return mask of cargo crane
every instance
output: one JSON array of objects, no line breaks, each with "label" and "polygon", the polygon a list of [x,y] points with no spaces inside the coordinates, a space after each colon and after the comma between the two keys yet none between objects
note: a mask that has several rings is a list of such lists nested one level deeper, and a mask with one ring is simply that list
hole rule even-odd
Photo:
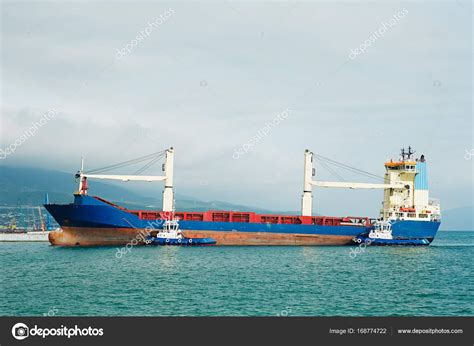
[{"label": "cargo crane", "polygon": [[[371,173],[360,170],[313,153],[306,149],[304,156],[304,184],[302,200],[302,216],[312,216],[312,187],[362,189],[384,189],[383,207],[380,214],[382,220],[397,219],[410,219],[423,221],[440,220],[440,212],[439,201],[429,199],[425,156],[421,155],[420,159],[414,159],[413,155],[415,151],[409,146],[407,150],[402,148],[399,161],[390,160],[385,163],[386,172],[383,178]],[[313,166],[313,157],[317,158],[323,166],[327,163],[373,178],[383,179],[384,183],[376,183],[319,181],[311,178],[316,175]]]},{"label": "cargo crane", "polygon": [[[352,182],[341,182],[323,181],[313,180],[312,177],[315,176],[315,170],[313,167],[313,158],[315,154],[306,148],[304,155],[304,186],[302,198],[302,216],[312,216],[312,186],[327,188],[338,188],[361,189],[381,189],[388,190],[392,189],[397,191],[400,193],[405,190],[410,189],[409,185],[399,181],[388,181],[384,183],[374,183]],[[346,165],[338,163],[338,164],[367,175],[377,177],[370,173],[362,171]],[[317,158],[328,160],[337,163],[337,162],[318,155]]]},{"label": "cargo crane", "polygon": [[[81,159],[81,169],[77,172],[75,176],[79,184],[76,194],[83,195],[87,195],[88,184],[87,179],[95,179],[118,180],[126,182],[131,181],[140,181],[149,182],[164,181],[163,202],[163,211],[172,212],[174,208],[173,174],[174,158],[174,150],[172,146],[171,148],[135,159],[94,170],[88,172],[84,172],[84,158]],[[144,166],[132,175],[100,174],[106,171],[138,163],[148,161]],[[165,155],[165,162],[162,167],[164,174],[163,176],[145,175],[139,175],[153,164],[163,157]]]}]

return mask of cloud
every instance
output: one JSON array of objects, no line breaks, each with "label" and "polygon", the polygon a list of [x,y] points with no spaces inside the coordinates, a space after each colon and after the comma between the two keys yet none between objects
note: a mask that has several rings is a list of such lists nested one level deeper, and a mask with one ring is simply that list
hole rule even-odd
[{"label": "cloud", "polygon": [[[51,107],[60,107],[61,113],[8,159],[11,164],[34,164],[70,171],[76,170],[80,155],[86,155],[87,165],[100,166],[174,146],[176,150],[176,183],[180,193],[193,194],[202,199],[217,199],[281,209],[299,209],[301,189],[302,153],[305,148],[370,171],[383,173],[382,163],[388,156],[397,157],[399,147],[410,144],[429,158],[431,179],[444,187],[455,176],[457,192],[467,185],[472,192],[472,168],[463,159],[464,150],[472,144],[471,82],[470,19],[463,6],[453,3],[438,4],[398,3],[383,4],[351,3],[284,3],[276,4],[230,3],[82,3],[66,4],[43,2],[37,3],[4,4],[3,26],[1,146],[6,146],[30,123]],[[341,193],[316,191],[317,207],[331,213],[377,214],[381,194],[345,193],[341,201]],[[289,107],[293,110],[292,116],[240,160],[232,160],[233,149],[246,141],[277,114]],[[396,12],[406,6],[408,13],[402,21],[355,61],[347,61],[349,52]],[[134,38],[139,30],[171,6],[176,13],[118,62],[115,58],[116,50]],[[449,190],[438,189],[450,207],[467,204],[471,197],[467,192],[459,198]],[[459,167],[447,175],[445,167]]]}]

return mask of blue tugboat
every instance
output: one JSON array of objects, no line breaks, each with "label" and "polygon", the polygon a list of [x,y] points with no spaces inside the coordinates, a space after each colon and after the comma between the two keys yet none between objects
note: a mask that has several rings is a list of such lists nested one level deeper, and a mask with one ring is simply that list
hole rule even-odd
[{"label": "blue tugboat", "polygon": [[164,221],[162,230],[154,235],[149,235],[145,240],[146,245],[164,245],[187,246],[193,246],[214,245],[216,244],[216,240],[212,238],[191,238],[185,237],[179,229],[178,219],[174,218],[173,219]]},{"label": "blue tugboat", "polygon": [[431,243],[426,239],[394,239],[392,235],[392,224],[388,221],[376,221],[373,229],[372,229],[368,235],[359,235],[353,238],[354,243],[376,246],[391,246],[395,245],[400,246],[425,246]]}]

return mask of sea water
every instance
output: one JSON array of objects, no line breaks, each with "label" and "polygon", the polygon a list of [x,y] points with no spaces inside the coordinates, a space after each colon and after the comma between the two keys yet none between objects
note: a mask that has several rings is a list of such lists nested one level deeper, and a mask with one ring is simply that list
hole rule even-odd
[{"label": "sea water", "polygon": [[120,253],[116,247],[84,248],[55,248],[47,243],[0,243],[0,315],[7,316],[27,315],[36,316],[280,316],[474,316],[473,278],[474,232],[447,231],[439,233],[433,244],[427,247],[367,247],[363,246],[271,247],[173,247],[136,246]]}]

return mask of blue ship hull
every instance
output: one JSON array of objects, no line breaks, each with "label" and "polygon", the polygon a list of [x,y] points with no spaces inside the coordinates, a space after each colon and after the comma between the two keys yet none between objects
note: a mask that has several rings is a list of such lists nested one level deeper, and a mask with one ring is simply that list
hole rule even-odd
[{"label": "blue ship hull", "polygon": [[[142,244],[150,231],[162,228],[159,220],[145,220],[128,211],[93,197],[76,194],[74,203],[65,205],[48,204],[44,206],[60,225],[63,231],[50,234],[50,242],[54,245],[75,246],[125,244],[137,237],[137,233],[143,235],[139,240]],[[280,224],[249,222],[219,222],[180,220],[179,226],[184,235],[189,238],[212,238],[216,240],[218,245],[339,245],[350,244],[355,236],[368,233],[372,227],[356,225],[333,226],[310,224]],[[394,237],[408,239],[427,239],[430,243],[434,238],[439,227],[440,222],[410,221],[399,221],[392,226]]]},{"label": "blue ship hull", "polygon": [[400,221],[397,221],[392,224],[392,237],[400,239],[428,239],[431,243],[436,235],[440,225],[440,222],[436,221],[419,221],[404,220]]}]

